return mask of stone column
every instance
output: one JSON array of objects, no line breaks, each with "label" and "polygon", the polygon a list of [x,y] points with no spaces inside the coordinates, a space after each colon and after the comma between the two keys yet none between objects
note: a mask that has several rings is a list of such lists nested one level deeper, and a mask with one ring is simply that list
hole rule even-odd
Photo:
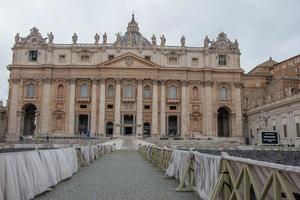
[{"label": "stone column", "polygon": [[185,136],[187,133],[187,119],[188,121],[187,114],[187,88],[186,81],[181,81],[181,136]]},{"label": "stone column", "polygon": [[106,96],[105,89],[105,79],[101,79],[100,84],[100,94],[99,111],[99,135],[103,135],[104,137],[105,131],[105,100]]},{"label": "stone column", "polygon": [[236,83],[235,86],[235,95],[234,99],[235,103],[235,111],[236,115],[235,120],[236,124],[235,125],[235,136],[241,136],[243,135],[242,130],[242,111],[241,104],[242,100],[241,95],[241,83]]},{"label": "stone column", "polygon": [[68,111],[68,134],[71,135],[75,135],[75,129],[74,131],[75,125],[75,87],[76,81],[75,79],[71,79],[69,83],[69,94]]},{"label": "stone column", "polygon": [[165,111],[166,99],[165,82],[164,80],[161,80],[161,91],[160,98],[161,96],[160,101],[160,134],[162,135],[166,135],[166,116]]},{"label": "stone column", "polygon": [[51,94],[50,96],[51,83],[51,79],[47,78],[42,80],[43,86],[43,97],[42,101],[41,118],[41,134],[42,134],[46,135],[50,133],[49,128],[50,112],[50,102]]},{"label": "stone column", "polygon": [[18,141],[19,139],[19,135],[17,135],[17,113],[18,109],[19,91],[19,86],[20,80],[18,79],[11,79],[10,81],[11,87],[11,91],[9,105],[8,127],[8,131],[6,140],[9,141]]},{"label": "stone column", "polygon": [[115,120],[114,125],[115,123],[114,133],[116,137],[120,136],[120,127],[121,129],[120,124],[121,126],[120,121],[120,112],[121,104],[120,106],[121,96],[121,92],[120,79],[117,79],[116,82],[116,87],[114,88],[116,88],[115,92],[116,90],[115,99],[115,111],[114,118]]},{"label": "stone column", "polygon": [[157,134],[158,132],[158,102],[157,85],[157,80],[153,80],[152,93],[152,116],[151,131],[151,135],[153,136]]},{"label": "stone column", "polygon": [[204,118],[203,123],[204,131],[204,135],[212,135],[213,126],[212,125],[213,118],[212,111],[212,100],[213,102],[212,95],[212,88],[213,82],[209,81],[205,81],[207,82],[204,82],[204,105],[203,103],[204,109],[203,107],[204,113]]},{"label": "stone column", "polygon": [[91,125],[90,135],[91,137],[95,137],[96,131],[96,125],[97,127],[96,123],[97,107],[97,84],[98,80],[97,79],[93,79],[92,82],[92,88],[91,105],[91,117],[90,121]]},{"label": "stone column", "polygon": [[143,133],[143,88],[142,84],[143,82],[142,80],[138,80],[137,95],[137,106],[136,111],[137,109],[136,123],[137,125],[136,130],[136,134],[138,135],[142,135]]}]

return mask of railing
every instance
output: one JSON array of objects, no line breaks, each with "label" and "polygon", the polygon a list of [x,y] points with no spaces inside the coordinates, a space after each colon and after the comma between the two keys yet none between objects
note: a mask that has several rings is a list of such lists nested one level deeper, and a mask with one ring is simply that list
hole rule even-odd
[{"label": "railing", "polygon": [[[300,199],[300,167],[289,166],[277,164],[230,156],[226,153],[222,153],[220,157],[220,164],[217,173],[218,175],[210,193],[205,197],[200,196],[204,199],[235,199],[240,200],[261,199],[276,199],[274,200],[284,199],[293,200]],[[197,179],[197,171],[199,174],[199,169],[195,163],[200,161],[194,157],[202,153],[191,151],[183,152],[191,155],[184,165],[183,173],[180,174],[178,187],[175,190],[179,192],[184,191],[195,191],[199,192],[197,185],[206,184],[202,182],[210,181],[213,177],[209,177],[206,179]],[[144,145],[139,147],[139,152],[156,167],[167,171],[168,168],[175,158],[173,154],[173,150],[154,146]],[[210,168],[205,168],[203,174],[209,173]],[[209,158],[214,156],[206,154]]]}]

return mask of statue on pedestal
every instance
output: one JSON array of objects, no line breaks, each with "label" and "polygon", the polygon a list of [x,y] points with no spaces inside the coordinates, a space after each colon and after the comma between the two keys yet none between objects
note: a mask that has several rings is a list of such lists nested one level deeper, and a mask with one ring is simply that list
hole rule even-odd
[{"label": "statue on pedestal", "polygon": [[76,33],[74,33],[72,37],[73,44],[77,44],[78,37]]},{"label": "statue on pedestal", "polygon": [[206,48],[210,47],[209,46],[210,41],[207,35],[204,40],[204,47]]},{"label": "statue on pedestal", "polygon": [[103,35],[103,40],[102,44],[106,44],[107,42],[107,36],[106,31]]},{"label": "statue on pedestal", "polygon": [[164,47],[166,43],[166,39],[164,35],[163,35],[160,37],[161,41],[161,47]]},{"label": "statue on pedestal", "polygon": [[154,33],[151,39],[152,41],[152,45],[155,46],[157,45],[156,39],[156,35],[155,37]]},{"label": "statue on pedestal", "polygon": [[20,36],[18,32],[15,37],[15,44],[18,44],[20,41]]},{"label": "statue on pedestal", "polygon": [[97,46],[99,43],[100,37],[98,33],[96,33],[94,37],[95,43]]},{"label": "statue on pedestal", "polygon": [[51,32],[47,34],[48,36],[48,40],[49,38],[48,42],[49,44],[53,44],[54,36],[52,33],[53,32]]},{"label": "statue on pedestal", "polygon": [[185,37],[183,35],[181,38],[181,47],[185,47]]}]

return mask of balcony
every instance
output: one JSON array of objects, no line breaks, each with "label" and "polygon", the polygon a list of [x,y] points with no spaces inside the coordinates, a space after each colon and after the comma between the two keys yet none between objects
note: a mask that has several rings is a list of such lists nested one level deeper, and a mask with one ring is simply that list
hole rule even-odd
[{"label": "balcony", "polygon": [[171,103],[176,104],[180,102],[180,99],[167,98],[167,103]]},{"label": "balcony", "polygon": [[76,101],[77,99],[77,102],[82,103],[89,103],[90,101],[90,97],[77,97]]},{"label": "balcony", "polygon": [[28,102],[32,102],[37,100],[37,97],[23,97],[23,101]]}]

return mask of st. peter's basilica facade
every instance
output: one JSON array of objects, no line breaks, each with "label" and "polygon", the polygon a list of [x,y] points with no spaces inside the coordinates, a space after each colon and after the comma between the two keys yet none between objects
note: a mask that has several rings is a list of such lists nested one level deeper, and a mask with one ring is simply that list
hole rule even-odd
[{"label": "st. peter's basilica facade", "polygon": [[186,138],[217,137],[242,137],[241,85],[241,78],[243,71],[240,67],[240,52],[237,40],[232,43],[222,31],[215,40],[204,38],[204,47],[186,47],[184,35],[179,46],[167,46],[165,35],[160,36],[158,43],[154,34],[149,42],[139,31],[138,25],[133,16],[124,35],[117,34],[115,43],[108,43],[106,34],[100,36],[96,33],[93,43],[87,44],[78,43],[78,37],[75,33],[72,37],[72,44],[55,44],[53,34],[49,33],[47,38],[43,38],[38,29],[32,28],[29,35],[23,38],[17,34],[13,48],[13,61],[8,67],[10,72],[9,87],[8,133],[7,140],[16,140],[24,136],[74,136],[87,134],[93,137],[107,135],[117,137],[121,135],[132,135],[158,137],[182,137]]}]

